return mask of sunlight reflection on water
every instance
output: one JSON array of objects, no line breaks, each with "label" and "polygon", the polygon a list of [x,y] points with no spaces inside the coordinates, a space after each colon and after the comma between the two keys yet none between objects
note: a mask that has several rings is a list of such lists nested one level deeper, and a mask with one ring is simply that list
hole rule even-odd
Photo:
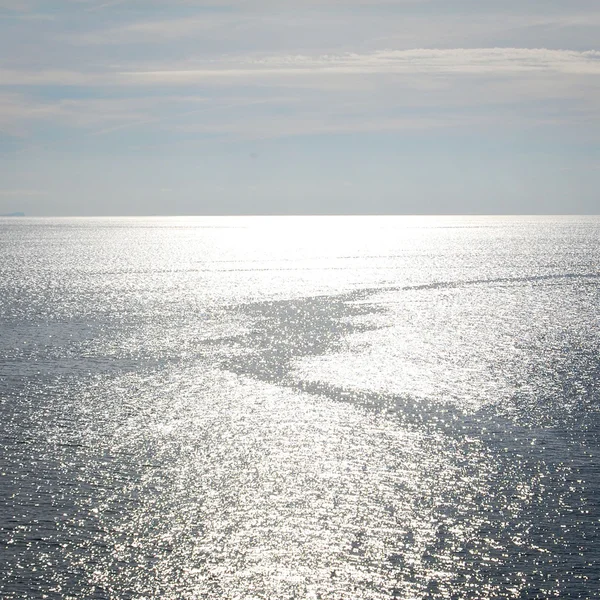
[{"label": "sunlight reflection on water", "polygon": [[4,598],[327,598],[332,599],[427,598],[591,598],[599,594],[600,553],[595,537],[599,517],[598,420],[598,219],[592,218],[328,218],[85,219],[0,221],[4,254],[0,261],[0,409],[3,423],[0,492],[1,560],[6,567],[0,590]]}]

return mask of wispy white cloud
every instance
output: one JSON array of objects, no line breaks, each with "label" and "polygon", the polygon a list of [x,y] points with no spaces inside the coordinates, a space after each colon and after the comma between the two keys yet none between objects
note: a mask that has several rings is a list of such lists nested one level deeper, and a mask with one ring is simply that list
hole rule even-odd
[{"label": "wispy white cloud", "polygon": [[[468,127],[486,127],[490,125],[540,125],[593,124],[600,116],[600,51],[559,51],[543,49],[486,48],[445,50],[431,49],[312,56],[290,55],[259,57],[225,57],[215,61],[206,61],[196,68],[162,65],[160,69],[137,66],[135,70],[91,73],[59,71],[0,72],[0,81],[25,85],[81,85],[91,91],[109,86],[114,90],[115,98],[74,98],[44,99],[33,94],[0,93],[0,126],[9,133],[22,136],[43,121],[107,136],[128,130],[255,137],[327,133]],[[192,92],[199,83],[205,95]],[[174,88],[186,93],[171,93]]]},{"label": "wispy white cloud", "polygon": [[[513,141],[496,152],[512,164],[517,145],[524,156],[535,146],[565,156],[564,166],[572,169],[583,155],[597,165],[596,147],[600,133],[600,55],[596,30],[600,22],[600,6],[592,0],[349,0],[25,0],[0,0],[0,124],[2,152],[16,156],[14,163],[0,163],[4,204],[51,204],[43,195],[44,182],[58,181],[54,165],[64,167],[61,184],[76,171],[83,187],[105,179],[106,169],[94,165],[113,163],[117,152],[127,178],[147,179],[146,157],[158,155],[162,164],[172,159],[173,177],[162,180],[155,189],[179,191],[178,173],[195,174],[198,148],[216,158],[221,144],[230,146],[205,172],[235,173],[233,146],[247,158],[256,139],[311,135],[328,136],[327,144],[307,139],[293,146],[293,161],[312,163],[318,155],[319,177],[327,178],[327,148],[345,150],[346,143],[353,144],[357,155],[364,150],[363,134],[370,133],[367,161],[394,163],[388,142],[378,144],[382,133],[408,132],[394,137],[393,143],[410,148],[412,138],[444,140],[444,152],[471,152],[479,143],[484,152],[500,138]],[[305,171],[301,168],[291,186],[303,186]],[[575,170],[569,183],[586,176],[587,170]],[[436,173],[436,165],[426,156],[427,170]],[[335,135],[353,133],[342,142]],[[75,170],[69,159],[86,167]],[[437,166],[446,169],[443,156]],[[498,166],[489,159],[491,172]]]},{"label": "wispy white cloud", "polygon": [[[7,131],[17,132],[27,123],[31,124],[42,121],[50,121],[71,127],[94,128],[118,128],[124,126],[129,126],[133,123],[145,123],[154,120],[157,114],[170,110],[175,114],[184,114],[194,107],[204,106],[206,99],[200,96],[169,96],[103,99],[93,98],[79,99],[41,100],[21,94],[1,94],[0,99],[0,123]],[[183,113],[180,107],[184,107]]]},{"label": "wispy white cloud", "polygon": [[[151,43],[170,41],[181,41],[184,37],[201,35],[205,32],[226,27],[231,31],[232,28],[238,28],[247,20],[239,15],[233,15],[225,13],[193,17],[155,21],[140,21],[116,26],[105,29],[66,34],[63,40],[79,44],[134,44],[142,42]],[[97,9],[102,7],[93,7]]]},{"label": "wispy white cloud", "polygon": [[0,86],[27,86],[62,85],[69,86],[100,85],[111,82],[105,72],[87,72],[64,69],[45,69],[41,70],[27,69],[0,69]]},{"label": "wispy white cloud", "polygon": [[[156,11],[154,18],[143,18],[144,11],[135,11],[136,19],[113,19],[110,25],[89,26],[77,31],[65,32],[64,41],[84,45],[130,45],[141,44],[175,46],[185,41],[219,47],[226,39],[233,51],[239,47],[285,48],[289,51],[293,46],[340,50],[366,48],[372,49],[386,45],[401,49],[420,47],[475,47],[493,43],[503,46],[547,46],[546,42],[557,38],[557,31],[569,29],[582,31],[600,23],[600,12],[598,8],[570,5],[563,10],[542,11],[525,2],[519,10],[506,8],[506,2],[471,4],[467,19],[459,1],[453,2],[454,10],[447,10],[449,2],[439,0],[390,2],[387,9],[382,2],[364,2],[363,5],[380,5],[378,9],[357,8],[360,2],[323,0],[316,2],[277,2],[276,10],[265,8],[265,3],[254,0],[238,4],[235,10],[186,11],[185,16],[176,16],[178,11]],[[91,4],[90,11],[103,5]]]},{"label": "wispy white cloud", "polygon": [[198,96],[141,96],[107,99],[94,98],[44,101],[22,94],[0,94],[0,129],[12,136],[26,138],[41,124],[50,124],[74,131],[81,130],[91,134],[104,136],[121,132],[125,130],[184,131],[194,132],[194,124],[208,122],[213,123],[218,131],[222,125],[224,134],[232,131],[225,125],[231,122],[231,113],[238,117],[252,107],[268,111],[270,107],[284,108],[288,111],[298,107],[299,99],[293,96],[247,97],[227,94],[209,98]]},{"label": "wispy white cloud", "polygon": [[548,107],[539,107],[535,110],[524,110],[517,105],[497,106],[485,109],[471,110],[462,108],[454,109],[443,104],[425,109],[417,105],[398,104],[392,99],[388,102],[376,102],[370,105],[336,104],[326,107],[313,101],[289,114],[281,114],[265,111],[231,111],[217,118],[192,120],[165,124],[168,130],[184,134],[220,135],[245,139],[263,139],[294,136],[358,133],[388,133],[442,130],[491,131],[498,128],[518,130],[550,126],[574,126],[587,122],[592,128],[598,116],[598,110],[593,113],[577,110],[563,113]]},{"label": "wispy white cloud", "polygon": [[174,69],[123,71],[119,75],[136,81],[154,83],[175,83],[196,82],[211,78],[222,78],[318,75],[354,75],[415,73],[442,74],[511,74],[544,73],[590,75],[600,75],[600,52],[595,50],[581,52],[566,50],[515,48],[479,48],[475,49],[419,49],[398,51],[386,50],[365,54],[326,55],[313,57],[304,55],[277,56],[258,59],[234,60],[226,59],[195,69]]},{"label": "wispy white cloud", "polygon": [[311,56],[303,55],[287,55],[257,58],[226,58],[198,63],[196,67],[175,65],[141,66],[130,70],[89,72],[53,69],[37,71],[31,70],[0,70],[0,85],[155,85],[192,84],[213,80],[258,80],[263,78],[317,76],[421,74],[499,76],[542,74],[592,76],[600,76],[600,50],[581,51],[517,48],[488,48],[460,49],[419,49],[398,51],[386,50],[370,53]]}]

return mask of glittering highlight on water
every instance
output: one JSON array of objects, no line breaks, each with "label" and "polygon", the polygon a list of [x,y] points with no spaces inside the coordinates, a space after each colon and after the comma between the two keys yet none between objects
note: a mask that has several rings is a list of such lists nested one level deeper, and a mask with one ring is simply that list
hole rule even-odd
[{"label": "glittering highlight on water", "polygon": [[53,219],[0,219],[0,553],[2,598],[323,599],[600,598],[599,328],[600,302],[600,218],[235,217],[229,218]]}]

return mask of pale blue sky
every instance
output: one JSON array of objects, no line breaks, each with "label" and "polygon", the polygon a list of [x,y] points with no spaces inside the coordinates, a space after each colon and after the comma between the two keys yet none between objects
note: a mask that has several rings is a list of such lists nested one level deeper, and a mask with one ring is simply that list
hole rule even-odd
[{"label": "pale blue sky", "polygon": [[346,0],[294,1],[96,0],[0,0],[0,212],[24,211],[31,215],[330,213],[599,213],[600,199],[600,3],[596,0]]}]

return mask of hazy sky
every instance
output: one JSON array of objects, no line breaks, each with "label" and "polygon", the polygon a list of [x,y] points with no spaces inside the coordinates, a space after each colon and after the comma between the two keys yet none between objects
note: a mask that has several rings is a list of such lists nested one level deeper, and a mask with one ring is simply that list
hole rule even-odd
[{"label": "hazy sky", "polygon": [[325,213],[600,213],[600,2],[596,0],[232,0],[0,0],[0,212],[22,211],[34,215]]}]

